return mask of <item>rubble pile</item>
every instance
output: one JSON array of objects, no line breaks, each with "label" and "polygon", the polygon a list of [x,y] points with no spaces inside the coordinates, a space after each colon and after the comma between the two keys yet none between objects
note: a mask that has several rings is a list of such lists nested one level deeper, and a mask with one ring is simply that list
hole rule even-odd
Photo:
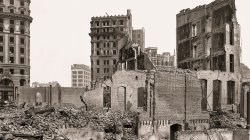
[{"label": "rubble pile", "polygon": [[[72,128],[82,128],[89,127],[97,131],[101,132],[105,132],[105,139],[114,139],[117,134],[123,133],[123,138],[129,137],[135,135],[135,129],[136,119],[139,114],[132,112],[126,112],[118,111],[120,112],[92,111],[85,111],[84,109],[80,109],[72,107],[69,108],[65,107],[53,107],[48,106],[41,108],[37,108],[31,107],[28,109],[23,109],[7,108],[0,111],[2,122],[0,119],[0,133],[5,132],[12,134],[44,135],[44,139],[52,139],[55,137],[62,136],[60,129],[69,127]],[[129,128],[124,128],[124,126],[129,126]]]},{"label": "rubble pile", "polygon": [[211,128],[225,128],[235,130],[244,129],[246,126],[246,120],[244,118],[240,118],[239,114],[228,111],[213,111],[215,112],[211,112],[210,115],[211,116],[210,125]]}]

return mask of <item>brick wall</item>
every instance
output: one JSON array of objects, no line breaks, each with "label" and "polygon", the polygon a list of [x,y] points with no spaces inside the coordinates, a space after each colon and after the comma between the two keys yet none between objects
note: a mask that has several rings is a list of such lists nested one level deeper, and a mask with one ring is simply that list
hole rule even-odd
[{"label": "brick wall", "polygon": [[186,85],[185,82],[185,74],[180,74],[165,72],[160,72],[156,73],[155,85],[156,103],[156,118],[162,119],[173,120],[183,120],[184,118],[185,106],[185,84],[186,86],[186,103],[187,119],[196,119],[207,118],[207,116],[202,114],[201,107],[201,101],[202,97],[201,93],[201,85],[199,80],[195,75],[187,74],[186,75]]}]

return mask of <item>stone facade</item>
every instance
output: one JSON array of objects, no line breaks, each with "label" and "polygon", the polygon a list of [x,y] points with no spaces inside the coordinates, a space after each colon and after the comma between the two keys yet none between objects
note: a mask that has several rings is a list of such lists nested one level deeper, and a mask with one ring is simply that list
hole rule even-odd
[{"label": "stone facade", "polygon": [[7,0],[2,0],[0,3],[1,7],[0,8],[0,100],[9,101],[15,101],[17,96],[16,91],[17,87],[22,86],[29,86],[30,82],[30,26],[32,19],[30,16],[30,6],[31,0],[15,0],[11,1]]},{"label": "stone facade", "polygon": [[240,41],[240,26],[237,21],[236,14],[235,0],[217,0],[207,5],[198,6],[193,9],[186,9],[177,14],[176,19],[177,17],[177,62],[178,68],[197,70],[199,79],[203,80],[203,87],[204,99],[208,101],[208,105],[207,108],[211,110],[215,110],[223,108],[226,106],[234,105],[238,106],[240,103],[240,94],[241,90],[240,83],[241,78],[240,67],[240,54],[241,50]]}]

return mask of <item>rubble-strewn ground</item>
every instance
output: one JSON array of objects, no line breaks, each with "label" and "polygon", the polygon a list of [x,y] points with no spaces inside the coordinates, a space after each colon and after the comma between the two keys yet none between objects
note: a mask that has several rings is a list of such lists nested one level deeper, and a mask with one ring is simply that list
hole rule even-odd
[{"label": "rubble-strewn ground", "polygon": [[17,134],[44,135],[44,139],[59,139],[58,135],[59,136],[64,139],[68,139],[60,132],[61,127],[68,127],[81,128],[88,127],[96,131],[105,132],[105,139],[111,140],[115,139],[115,135],[124,132],[122,136],[126,139],[130,139],[135,138],[136,120],[138,114],[133,112],[128,112],[94,111],[84,111],[86,110],[74,107],[55,107],[48,106],[41,108],[37,108],[31,107],[27,109],[7,108],[0,110],[0,133]]},{"label": "rubble-strewn ground", "polygon": [[211,117],[210,118],[211,122],[210,120],[210,127],[215,129],[218,128],[227,128],[232,130],[236,130],[243,129],[246,127],[246,120],[244,118],[240,118],[240,114],[229,112],[231,111],[215,111],[210,113]]}]

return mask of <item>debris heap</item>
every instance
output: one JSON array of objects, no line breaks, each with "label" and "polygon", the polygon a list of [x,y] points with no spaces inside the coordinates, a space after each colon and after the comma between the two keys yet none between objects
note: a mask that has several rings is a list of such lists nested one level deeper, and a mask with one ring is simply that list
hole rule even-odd
[{"label": "debris heap", "polygon": [[138,116],[138,114],[134,112],[125,112],[121,111],[117,112],[97,111],[86,111],[86,110],[73,107],[68,108],[66,107],[57,107],[48,106],[41,108],[37,108],[31,107],[28,109],[6,108],[0,111],[0,133],[16,134],[39,135],[43,135],[44,139],[53,139],[59,136],[64,137],[64,139],[67,139],[59,129],[67,127],[74,128],[82,128],[89,127],[94,130],[101,132],[105,132],[105,139],[117,139],[114,137],[118,134],[123,133],[123,137],[126,139],[127,138],[135,137],[136,123]]}]

